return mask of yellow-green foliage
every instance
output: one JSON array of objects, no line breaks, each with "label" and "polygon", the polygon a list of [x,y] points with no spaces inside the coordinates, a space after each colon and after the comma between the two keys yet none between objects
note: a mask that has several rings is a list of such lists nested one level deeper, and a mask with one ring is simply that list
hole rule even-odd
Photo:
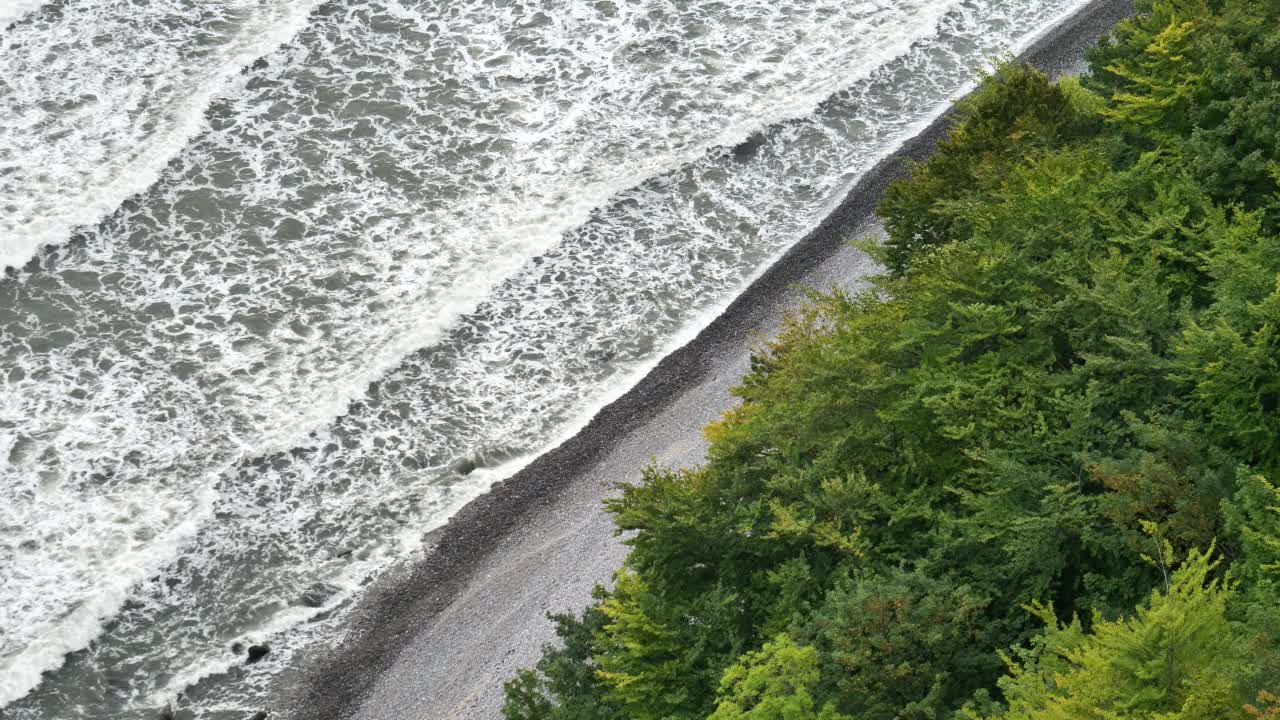
[{"label": "yellow-green foliage", "polygon": [[727,669],[722,677],[716,709],[708,720],[852,720],[836,711],[830,702],[818,708],[812,694],[820,679],[819,656],[814,648],[797,646],[787,635],[780,635],[758,651],[745,654],[737,663]]},{"label": "yellow-green foliage", "polygon": [[[1213,550],[1203,553],[1193,551],[1182,566],[1172,571],[1167,587],[1159,587],[1129,618],[1110,620],[1095,615],[1090,633],[1083,630],[1079,618],[1060,624],[1051,605],[1035,602],[1026,609],[1048,626],[1036,651],[1026,663],[1009,662],[1010,676],[1000,683],[1010,706],[992,720],[1208,720],[1245,717],[1241,676],[1247,674],[1246,651],[1227,618],[1227,608],[1233,592],[1232,584],[1213,575],[1219,563],[1210,559]],[[1160,554],[1171,552],[1166,545]]]},{"label": "yellow-green foliage", "polygon": [[1168,17],[1167,24],[1155,34],[1137,57],[1121,59],[1104,68],[1125,82],[1112,96],[1112,103],[1102,109],[1102,114],[1110,121],[1126,129],[1166,140],[1179,137],[1189,130],[1191,106],[1204,79],[1202,70],[1195,62],[1195,56],[1188,51],[1198,28],[1196,20],[1209,14],[1203,6],[1187,11],[1174,7],[1174,3],[1158,3],[1153,15],[1162,19]]}]

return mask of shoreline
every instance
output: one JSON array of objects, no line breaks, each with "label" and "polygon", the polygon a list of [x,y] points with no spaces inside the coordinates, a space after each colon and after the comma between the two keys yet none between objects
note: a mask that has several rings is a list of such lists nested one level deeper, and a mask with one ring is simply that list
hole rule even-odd
[{"label": "shoreline", "polygon": [[[825,218],[763,272],[689,342],[665,357],[632,388],[600,411],[576,434],[461,508],[445,525],[429,534],[425,556],[377,581],[354,609],[347,640],[291,673],[277,700],[281,716],[311,720],[364,717],[489,717],[508,668],[528,664],[527,652],[552,639],[550,625],[537,610],[581,609],[584,583],[605,580],[625,553],[598,501],[611,493],[610,482],[632,477],[650,457],[670,466],[701,460],[701,427],[731,404],[727,389],[738,382],[757,337],[799,301],[796,285],[820,286],[853,281],[875,270],[863,256],[848,249],[847,239],[875,225],[875,209],[885,188],[904,173],[910,162],[926,159],[952,122],[954,109],[947,110],[863,174]],[[1056,76],[1077,67],[1087,47],[1133,9],[1131,0],[1094,0],[1040,35],[1019,57]],[[458,677],[439,678],[429,670],[439,665]]]}]

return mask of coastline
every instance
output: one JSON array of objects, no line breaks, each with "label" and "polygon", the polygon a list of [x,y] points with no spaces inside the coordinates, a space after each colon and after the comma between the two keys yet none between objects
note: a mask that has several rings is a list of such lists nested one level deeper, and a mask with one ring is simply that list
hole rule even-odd
[{"label": "coastline", "polygon": [[[501,685],[512,669],[529,664],[553,634],[542,613],[577,610],[588,601],[591,585],[606,581],[626,551],[612,536],[612,525],[598,500],[612,494],[611,483],[636,477],[641,466],[652,459],[669,466],[700,462],[703,447],[700,428],[732,404],[728,391],[745,371],[756,337],[771,330],[803,297],[796,286],[823,287],[854,282],[877,269],[846,241],[875,227],[874,209],[888,184],[902,175],[909,162],[926,158],[952,121],[950,109],[864,174],[824,219],[753,282],[690,342],[661,360],[636,386],[602,410],[579,432],[465,506],[429,539],[430,550],[411,566],[392,571],[370,589],[355,611],[348,640],[302,668],[303,675],[284,687],[276,710],[285,717],[325,720],[332,718],[490,718],[501,702]],[[1084,51],[1116,21],[1133,11],[1129,0],[1095,0],[1043,34],[1020,57],[1055,75],[1077,67]]]}]

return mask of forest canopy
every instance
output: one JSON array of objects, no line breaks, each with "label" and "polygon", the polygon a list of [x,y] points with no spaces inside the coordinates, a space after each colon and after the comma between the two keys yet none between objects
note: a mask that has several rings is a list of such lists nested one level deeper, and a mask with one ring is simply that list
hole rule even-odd
[{"label": "forest canopy", "polygon": [[1002,64],[962,104],[957,121],[934,155],[889,190],[879,210],[889,237],[873,251],[887,268],[864,293],[820,295],[759,353],[736,391],[742,403],[705,431],[711,445],[704,465],[681,472],[654,466],[607,505],[630,551],[613,584],[580,616],[556,617],[561,642],[508,684],[505,715],[512,720],[879,720],[1069,718],[1280,718],[1280,121],[1280,0],[1148,1],[1089,53],[1090,73],[1055,83],[1021,63]]}]

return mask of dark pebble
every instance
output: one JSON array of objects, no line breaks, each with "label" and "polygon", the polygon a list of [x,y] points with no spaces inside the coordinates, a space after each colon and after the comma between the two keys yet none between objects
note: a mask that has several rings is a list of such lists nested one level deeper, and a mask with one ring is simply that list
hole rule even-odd
[{"label": "dark pebble", "polygon": [[453,471],[459,475],[465,476],[468,475],[477,469],[478,465],[476,461],[470,458],[460,458],[452,463],[449,467]]},{"label": "dark pebble", "polygon": [[732,149],[732,154],[735,159],[740,161],[744,161],[749,159],[756,155],[759,150],[766,142],[766,137],[760,131],[752,134],[749,138]]},{"label": "dark pebble", "polygon": [[252,664],[257,662],[269,654],[270,650],[269,646],[265,644],[257,644],[248,646],[246,664]]}]

